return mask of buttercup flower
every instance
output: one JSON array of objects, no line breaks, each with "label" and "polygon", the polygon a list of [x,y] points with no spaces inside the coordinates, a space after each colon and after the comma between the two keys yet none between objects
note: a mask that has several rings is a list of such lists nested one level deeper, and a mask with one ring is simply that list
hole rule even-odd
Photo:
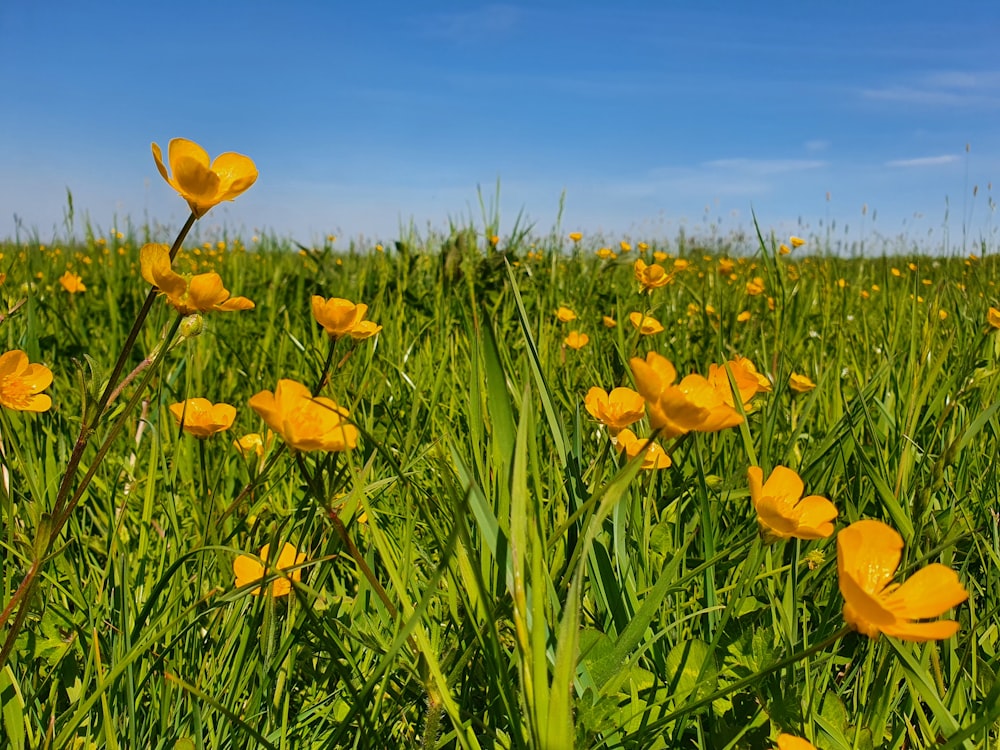
[{"label": "buttercup flower", "polygon": [[232,200],[251,187],[258,177],[258,171],[252,160],[243,155],[230,152],[219,155],[211,164],[207,152],[198,144],[182,138],[170,140],[168,147],[168,158],[173,175],[169,175],[163,162],[161,149],[156,143],[152,143],[152,151],[158,170],[163,178],[186,200],[196,218],[200,218],[213,207],[224,200]]},{"label": "buttercup flower", "polygon": [[640,292],[649,292],[655,289],[663,287],[672,281],[672,276],[661,266],[657,264],[648,265],[639,257],[634,264],[634,273],[636,280],[640,283]]},{"label": "buttercup flower", "polygon": [[995,329],[1000,329],[1000,310],[991,306],[988,311],[987,320],[989,326]]},{"label": "buttercup flower", "polygon": [[151,243],[143,246],[140,251],[140,262],[141,274],[146,281],[157,288],[166,296],[169,303],[183,315],[189,315],[196,312],[249,310],[255,307],[252,301],[244,297],[231,297],[230,292],[224,288],[222,280],[218,273],[212,272],[188,276],[179,274],[172,269],[168,245]]},{"label": "buttercup flower", "polygon": [[631,244],[625,241],[621,241],[619,244],[621,253],[625,253],[630,252],[632,248]]},{"label": "buttercup flower", "polygon": [[778,750],[816,750],[815,746],[806,740],[790,734],[780,733],[776,740]]},{"label": "buttercup flower", "polygon": [[632,325],[638,330],[641,335],[653,335],[661,332],[665,329],[660,322],[651,316],[644,315],[639,312],[633,312],[629,314],[629,319]]},{"label": "buttercup flower", "polygon": [[[759,393],[771,392],[772,387],[767,377],[758,372],[752,361],[744,357],[737,356],[726,364],[732,373],[745,411],[749,411],[752,406],[752,399]],[[729,380],[726,365],[718,365],[713,363],[709,367],[707,379],[719,393],[725,403],[730,406],[735,406],[732,387]]]},{"label": "buttercup flower", "polygon": [[613,328],[617,326],[617,322],[613,317],[605,315],[606,316],[602,316],[602,324],[607,328]]},{"label": "buttercup flower", "polygon": [[232,425],[236,415],[236,408],[226,403],[213,404],[205,398],[192,398],[181,402],[170,404],[169,410],[184,431],[198,438],[206,438],[218,433],[229,429]]},{"label": "buttercup flower", "polygon": [[250,398],[249,404],[275,433],[280,434],[289,447],[301,451],[341,451],[356,448],[358,431],[349,421],[348,411],[327,397],[313,397],[307,387],[293,380],[280,379],[274,392],[263,390]]},{"label": "buttercup flower", "polygon": [[751,498],[758,516],[758,521],[765,536],[769,540],[794,538],[809,540],[829,537],[835,531],[831,521],[838,516],[837,509],[828,499],[813,495],[802,498],[804,485],[796,471],[777,465],[764,483],[761,467],[753,466],[748,469],[748,474]]},{"label": "buttercup flower", "polygon": [[571,309],[565,306],[560,306],[556,311],[556,316],[559,321],[565,323],[578,319],[576,313]]},{"label": "buttercup flower", "polygon": [[233,444],[244,458],[248,458],[251,454],[255,454],[258,458],[262,458],[269,447],[273,439],[273,431],[267,430],[266,437],[262,437],[259,433],[249,433],[233,441]]},{"label": "buttercup flower", "polygon": [[806,393],[816,388],[816,384],[808,376],[798,374],[793,372],[790,376],[789,381],[789,386],[791,390],[797,393]]},{"label": "buttercup flower", "polygon": [[579,350],[589,343],[589,336],[585,333],[574,330],[568,334],[564,341],[565,345],[575,350]]},{"label": "buttercup flower", "polygon": [[732,407],[725,403],[721,395],[705,377],[695,374],[688,375],[674,386],[677,374],[672,362],[655,352],[648,352],[646,359],[632,358],[630,364],[635,380],[636,388],[646,401],[651,426],[661,430],[661,436],[668,439],[691,431],[714,432],[740,424],[744,418]]},{"label": "buttercup flower", "polygon": [[660,445],[647,439],[638,439],[631,430],[626,428],[620,431],[615,442],[616,448],[620,453],[623,449],[631,460],[643,453],[641,469],[646,470],[657,470],[667,468],[672,465],[672,461]]},{"label": "buttercup flower", "polygon": [[361,303],[355,304],[345,299],[337,298],[324,299],[320,296],[313,296],[311,300],[313,316],[330,336],[336,338],[346,335],[358,340],[368,338],[382,330],[382,326],[364,319],[368,309],[368,305]]},{"label": "buttercup flower", "polygon": [[68,270],[59,278],[59,282],[66,291],[72,294],[83,292],[86,290],[86,286],[84,285],[80,276]]},{"label": "buttercup flower", "polygon": [[780,255],[788,255],[791,251],[787,244],[781,243],[778,250]]},{"label": "buttercup flower", "polygon": [[591,387],[585,397],[585,406],[588,412],[596,419],[609,428],[609,432],[616,434],[622,429],[640,420],[645,412],[645,402],[642,396],[631,388],[619,387],[615,388],[609,393],[598,387]]},{"label": "buttercup flower", "polygon": [[13,350],[0,355],[0,406],[17,411],[42,412],[49,410],[51,406],[51,398],[41,392],[51,384],[53,379],[52,372],[42,364],[30,364],[26,353],[20,350]]},{"label": "buttercup flower", "polygon": [[[262,580],[266,573],[264,565],[255,557],[247,555],[239,555],[233,562],[233,569],[235,576],[235,586],[239,587]],[[306,558],[305,553],[298,553],[295,547],[288,543],[284,543],[276,561],[270,559],[270,544],[264,545],[257,556],[262,560],[269,563],[272,571],[279,571],[300,565]],[[270,584],[268,592],[273,597],[285,596],[291,592],[291,581],[301,581],[301,569],[296,569],[287,574],[287,577],[279,577]],[[257,596],[261,594],[261,586],[250,591],[252,595]]]},{"label": "buttercup flower", "polygon": [[789,236],[789,242],[793,248],[797,248],[802,246],[806,244],[804,239],[796,236]]},{"label": "buttercup flower", "polygon": [[571,232],[568,236],[571,241],[577,243],[581,240],[583,236],[581,232]]},{"label": "buttercup flower", "polygon": [[747,295],[752,296],[756,296],[762,294],[765,290],[765,284],[762,277],[755,277],[750,281],[746,282],[745,289]]},{"label": "buttercup flower", "polygon": [[901,584],[892,583],[892,579],[900,563],[903,540],[894,529],[877,520],[862,520],[852,524],[837,534],[837,549],[839,586],[845,601],[843,615],[846,622],[855,629],[873,639],[881,633],[909,641],[920,642],[949,638],[959,630],[959,624],[953,620],[918,621],[937,617],[966,600],[968,595],[953,570],[939,563],[929,565],[919,570]]}]

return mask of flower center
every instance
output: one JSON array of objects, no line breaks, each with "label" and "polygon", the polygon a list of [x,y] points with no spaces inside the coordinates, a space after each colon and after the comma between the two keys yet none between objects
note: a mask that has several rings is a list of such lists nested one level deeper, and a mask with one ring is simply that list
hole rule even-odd
[{"label": "flower center", "polygon": [[0,402],[11,408],[18,409],[22,409],[28,405],[31,397],[33,394],[31,389],[22,379],[8,375],[0,381]]}]

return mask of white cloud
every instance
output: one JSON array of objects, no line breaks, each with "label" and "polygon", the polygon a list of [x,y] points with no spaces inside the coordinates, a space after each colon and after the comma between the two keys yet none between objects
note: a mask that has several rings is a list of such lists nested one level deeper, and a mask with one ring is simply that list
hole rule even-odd
[{"label": "white cloud", "polygon": [[701,165],[710,168],[739,171],[744,174],[753,175],[768,175],[802,171],[822,168],[828,165],[828,162],[820,160],[792,159],[764,159],[742,158],[730,158],[707,161]]},{"label": "white cloud", "polygon": [[866,100],[934,107],[1000,107],[1000,71],[939,71],[926,74],[916,80],[861,90],[861,96]]},{"label": "white cloud", "polygon": [[904,168],[938,166],[953,163],[959,160],[959,156],[952,154],[896,160],[892,160],[885,162],[885,166],[889,167]]}]

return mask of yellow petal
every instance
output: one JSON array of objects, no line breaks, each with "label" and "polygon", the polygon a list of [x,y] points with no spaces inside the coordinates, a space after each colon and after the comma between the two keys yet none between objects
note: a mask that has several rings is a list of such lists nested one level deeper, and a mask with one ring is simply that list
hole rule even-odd
[{"label": "yellow petal", "polygon": [[879,594],[891,580],[900,562],[903,545],[902,539],[896,531],[884,523],[874,520],[864,520],[853,523],[838,533],[837,540],[838,560],[864,590],[872,594]]},{"label": "yellow petal", "polygon": [[149,283],[158,288],[171,299],[177,298],[184,294],[187,284],[183,277],[172,270],[168,246],[155,243],[147,243],[140,249],[140,269],[142,277]]},{"label": "yellow petal", "polygon": [[919,570],[884,599],[885,605],[899,617],[910,620],[926,619],[936,617],[967,599],[968,594],[959,580],[957,573],[945,565],[934,563]]},{"label": "yellow petal", "polygon": [[940,620],[931,622],[900,622],[884,627],[883,632],[887,635],[914,642],[923,642],[931,640],[941,640],[949,638],[956,634],[960,627],[958,622],[951,620]]},{"label": "yellow petal", "polygon": [[253,185],[258,176],[258,171],[254,163],[250,158],[240,154],[230,152],[219,155],[213,162],[210,170],[217,175],[219,180],[219,193],[217,197],[217,202],[223,200],[232,200]]}]

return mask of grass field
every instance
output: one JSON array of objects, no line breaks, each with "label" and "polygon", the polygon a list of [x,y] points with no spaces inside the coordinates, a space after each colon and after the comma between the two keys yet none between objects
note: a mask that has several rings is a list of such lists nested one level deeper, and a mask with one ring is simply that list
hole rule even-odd
[{"label": "grass field", "polygon": [[[377,247],[302,248],[272,237],[187,242],[172,266],[182,274],[217,272],[232,295],[253,300],[253,309],[214,310],[182,320],[171,293],[156,295],[126,357],[120,357],[151,288],[143,244],[173,240],[148,229],[57,242],[2,242],[4,347],[52,370],[51,408],[36,413],[9,407],[18,375],[0,362],[3,663],[0,680],[4,748],[772,748],[783,732],[825,748],[987,748],[1000,743],[1000,501],[998,491],[1000,261],[984,247],[971,257],[874,255],[844,259],[770,235],[748,246],[681,242],[623,245],[522,233],[496,238],[489,224]],[[785,516],[762,523],[756,496],[788,493],[768,481],[752,498],[749,468],[785,467],[837,509],[831,528],[805,523],[813,538],[778,538],[798,496],[784,500]],[[631,439],[594,419],[590,390],[642,389]],[[880,584],[846,618],[838,543]],[[336,404],[301,413],[269,400],[283,378]],[[882,521],[903,540],[900,565],[871,538],[851,541],[863,518]],[[335,303],[331,336],[312,314],[316,295],[369,305],[365,315]],[[680,390],[642,369],[658,352],[676,367]],[[969,599],[933,604],[956,574]],[[314,451],[308,440],[320,422],[338,439]],[[895,598],[880,587],[928,568]],[[200,409],[192,398],[235,406],[235,416]],[[746,373],[736,356],[747,358],[762,377],[745,393]],[[176,282],[157,265],[161,291]],[[664,270],[636,274],[636,259]],[[664,452],[646,454],[650,434]]]}]

